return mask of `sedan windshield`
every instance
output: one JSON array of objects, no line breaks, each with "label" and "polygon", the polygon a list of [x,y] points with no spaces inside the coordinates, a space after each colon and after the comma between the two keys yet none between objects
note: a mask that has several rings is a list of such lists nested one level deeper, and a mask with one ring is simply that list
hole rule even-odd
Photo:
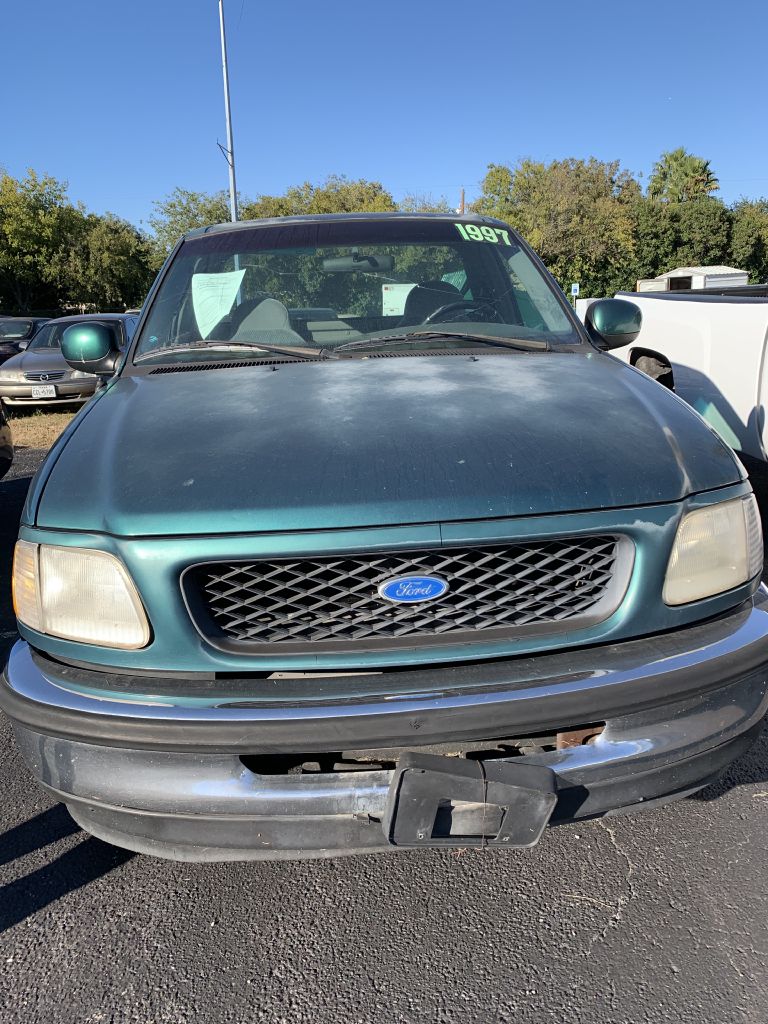
[{"label": "sedan windshield", "polygon": [[60,346],[60,338],[62,329],[54,324],[48,324],[43,327],[30,343],[28,350],[58,349]]},{"label": "sedan windshield", "polygon": [[32,335],[34,328],[34,322],[30,320],[17,319],[11,318],[0,318],[0,342],[5,341],[16,341],[25,340]]},{"label": "sedan windshield", "polygon": [[386,339],[388,349],[414,350],[414,343],[434,351],[465,346],[499,353],[499,340],[515,341],[517,349],[547,349],[581,342],[563,296],[537,266],[510,229],[478,222],[400,218],[363,220],[291,221],[241,227],[230,231],[216,231],[186,240],[176,255],[152,305],[134,353],[135,363],[211,359],[255,359],[270,353],[279,358],[290,357],[290,348],[303,358],[313,351],[349,358],[362,355]]},{"label": "sedan windshield", "polygon": [[[44,326],[29,344],[28,351],[59,350],[61,346],[61,339],[64,332],[67,328],[76,325],[79,321],[65,321],[61,322],[52,322]],[[118,347],[122,347],[122,339],[116,322],[109,322],[95,321],[108,327],[113,331]],[[82,323],[93,323],[93,320],[87,320]]]}]

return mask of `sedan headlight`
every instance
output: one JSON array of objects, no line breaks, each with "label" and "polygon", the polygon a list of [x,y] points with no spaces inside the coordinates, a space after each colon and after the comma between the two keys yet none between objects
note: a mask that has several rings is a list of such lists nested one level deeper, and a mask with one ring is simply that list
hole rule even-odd
[{"label": "sedan headlight", "polygon": [[663,592],[663,601],[669,605],[680,605],[703,599],[732,589],[756,577],[761,571],[763,563],[763,541],[759,514],[754,494],[696,509],[686,514],[680,523],[668,565]]},{"label": "sedan headlight", "polygon": [[97,550],[36,544],[21,540],[16,545],[13,570],[13,600],[17,618],[32,629],[56,637],[113,648],[136,649],[146,646],[150,638],[149,624],[136,588],[122,563],[111,554]]},{"label": "sedan headlight", "polygon": [[25,382],[26,379],[23,371],[8,370],[4,370],[0,366],[0,386],[5,383],[14,383]]}]

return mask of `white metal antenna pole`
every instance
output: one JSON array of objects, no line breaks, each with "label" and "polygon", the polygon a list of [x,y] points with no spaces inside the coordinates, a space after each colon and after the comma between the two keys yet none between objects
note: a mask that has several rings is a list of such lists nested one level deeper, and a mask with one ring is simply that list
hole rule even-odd
[{"label": "white metal antenna pole", "polygon": [[225,105],[227,140],[227,147],[224,152],[228,163],[229,171],[230,213],[232,222],[238,221],[238,211],[235,172],[234,150],[231,114],[226,42],[223,0],[218,0],[220,25],[222,62]]}]

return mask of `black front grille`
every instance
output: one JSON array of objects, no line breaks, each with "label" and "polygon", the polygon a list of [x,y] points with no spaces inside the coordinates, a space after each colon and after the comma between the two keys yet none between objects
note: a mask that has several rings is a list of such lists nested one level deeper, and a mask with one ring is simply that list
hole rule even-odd
[{"label": "black front grille", "polygon": [[[476,640],[531,632],[575,629],[604,619],[616,609],[624,591],[617,584],[620,538],[603,536],[560,539],[515,545],[361,554],[331,557],[205,564],[188,570],[183,577],[187,602],[200,631],[221,647],[252,650],[279,647],[283,650],[344,650],[405,646],[413,642],[457,642],[469,636]],[[447,582],[449,590],[439,599],[419,604],[393,604],[380,596],[377,587],[391,577],[434,574]],[[629,578],[626,564],[619,574],[625,581]]]}]

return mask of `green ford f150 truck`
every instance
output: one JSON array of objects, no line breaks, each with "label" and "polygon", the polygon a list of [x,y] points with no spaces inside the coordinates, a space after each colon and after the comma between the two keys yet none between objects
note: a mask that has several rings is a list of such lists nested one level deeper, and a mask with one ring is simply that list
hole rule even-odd
[{"label": "green ford f150 truck", "polygon": [[137,851],[190,860],[315,856],[413,846],[532,845],[547,825],[677,798],[703,786],[751,744],[766,708],[768,605],[759,584],[763,555],[759,515],[743,468],[715,432],[670,391],[605,352],[637,337],[641,314],[631,303],[613,299],[594,304],[582,326],[538,259],[507,225],[484,217],[346,214],[214,226],[184,236],[157,279],[125,355],[98,325],[71,327],[61,345],[72,367],[103,375],[105,384],[56,443],[30,488],[15,556],[14,593],[20,633],[0,683],[0,700],[33,775],[93,834]]}]

